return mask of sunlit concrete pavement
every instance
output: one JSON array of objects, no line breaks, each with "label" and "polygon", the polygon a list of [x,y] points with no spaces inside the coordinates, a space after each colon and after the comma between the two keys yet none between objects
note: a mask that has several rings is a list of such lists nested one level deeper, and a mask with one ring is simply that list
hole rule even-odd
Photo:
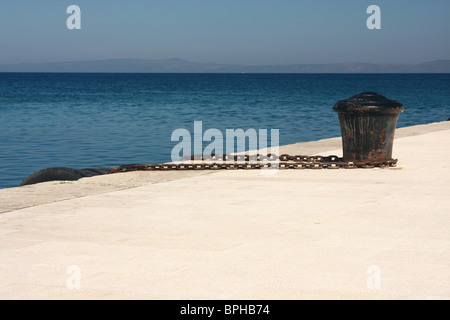
[{"label": "sunlit concrete pavement", "polygon": [[[399,159],[398,167],[387,169],[286,170],[271,175],[263,174],[260,170],[183,173],[134,172],[95,177],[69,183],[53,182],[19,188],[0,190],[0,245],[0,299],[450,299],[450,228],[449,195],[450,123],[400,129],[394,144],[394,157]],[[342,154],[338,138],[309,144],[311,154]],[[303,153],[299,145],[286,146],[283,151],[294,154]],[[37,195],[47,193],[43,200]]]}]

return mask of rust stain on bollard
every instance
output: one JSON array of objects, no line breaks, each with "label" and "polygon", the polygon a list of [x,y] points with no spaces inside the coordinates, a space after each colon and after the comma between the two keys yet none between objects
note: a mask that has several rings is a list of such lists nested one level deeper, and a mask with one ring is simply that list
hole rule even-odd
[{"label": "rust stain on bollard", "polygon": [[392,159],[392,150],[395,131],[399,114],[404,111],[404,106],[400,103],[373,92],[365,92],[344,100],[340,100],[334,105],[333,110],[338,113],[342,133],[343,153],[343,161],[387,161]]}]

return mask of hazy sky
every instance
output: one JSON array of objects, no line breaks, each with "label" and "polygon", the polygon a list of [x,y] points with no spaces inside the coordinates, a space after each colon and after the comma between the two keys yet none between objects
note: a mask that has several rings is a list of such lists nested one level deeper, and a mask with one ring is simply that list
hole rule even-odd
[{"label": "hazy sky", "polygon": [[[161,59],[176,57],[198,62],[250,64],[278,64],[356,62],[398,63],[402,62],[413,63],[450,58],[450,0],[264,0],[69,0],[0,0],[0,64],[31,62],[44,62],[123,58]],[[381,30],[370,30],[366,27],[367,7],[373,4],[381,7]],[[74,4],[81,8],[81,30],[70,30],[66,28],[67,7]]]}]

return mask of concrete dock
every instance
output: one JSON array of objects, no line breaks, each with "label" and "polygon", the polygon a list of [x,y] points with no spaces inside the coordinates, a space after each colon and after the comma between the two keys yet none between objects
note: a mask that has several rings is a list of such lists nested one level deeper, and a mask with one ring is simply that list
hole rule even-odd
[{"label": "concrete dock", "polygon": [[[397,129],[393,157],[399,159],[398,167],[386,169],[280,170],[274,175],[265,175],[259,170],[132,172],[85,178],[74,182],[58,181],[0,190],[0,299],[314,299],[450,299],[450,121],[433,124]],[[298,154],[342,155],[340,138],[282,146],[281,153]]]}]

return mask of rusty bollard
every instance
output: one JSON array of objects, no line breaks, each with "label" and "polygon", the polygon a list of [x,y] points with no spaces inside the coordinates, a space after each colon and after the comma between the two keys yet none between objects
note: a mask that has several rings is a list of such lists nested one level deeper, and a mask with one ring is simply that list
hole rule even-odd
[{"label": "rusty bollard", "polygon": [[373,92],[365,92],[347,99],[338,101],[334,106],[333,110],[338,113],[342,133],[343,153],[343,160],[355,162],[358,161],[388,161],[392,159],[392,152],[395,130],[399,114],[404,111],[404,106],[400,103]]}]

